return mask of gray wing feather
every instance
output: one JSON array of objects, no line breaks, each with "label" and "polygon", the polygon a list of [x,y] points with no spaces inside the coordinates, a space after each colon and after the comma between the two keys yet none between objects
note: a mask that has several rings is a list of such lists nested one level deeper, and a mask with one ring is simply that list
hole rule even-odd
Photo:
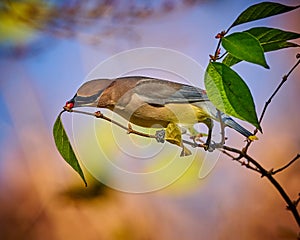
[{"label": "gray wing feather", "polygon": [[168,81],[164,80],[156,79],[148,78],[150,79],[144,79],[138,82],[134,89],[134,93],[138,95],[142,100],[150,104],[160,105],[164,105],[170,103],[188,103],[209,101],[205,91],[199,88],[183,84]]}]

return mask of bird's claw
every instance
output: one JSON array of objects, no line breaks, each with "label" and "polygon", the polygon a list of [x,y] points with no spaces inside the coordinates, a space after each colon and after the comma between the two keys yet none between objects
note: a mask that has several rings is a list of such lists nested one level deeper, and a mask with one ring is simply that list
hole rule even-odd
[{"label": "bird's claw", "polygon": [[207,151],[212,152],[216,149],[218,148],[222,148],[224,145],[223,143],[209,142],[211,143],[206,142],[204,145],[204,150]]},{"label": "bird's claw", "polygon": [[205,143],[204,145],[204,149],[205,151],[212,152],[216,149],[217,145],[216,143],[212,142],[208,143]]},{"label": "bird's claw", "polygon": [[155,136],[156,141],[160,143],[164,143],[165,141],[165,130],[161,129],[163,130],[160,130],[156,131]]}]

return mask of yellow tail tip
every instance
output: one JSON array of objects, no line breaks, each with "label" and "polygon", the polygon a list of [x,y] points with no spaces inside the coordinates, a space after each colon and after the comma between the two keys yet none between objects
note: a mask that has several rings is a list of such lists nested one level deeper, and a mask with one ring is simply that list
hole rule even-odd
[{"label": "yellow tail tip", "polygon": [[254,136],[256,135],[252,135],[247,138],[251,141],[258,140],[259,140],[258,137]]}]

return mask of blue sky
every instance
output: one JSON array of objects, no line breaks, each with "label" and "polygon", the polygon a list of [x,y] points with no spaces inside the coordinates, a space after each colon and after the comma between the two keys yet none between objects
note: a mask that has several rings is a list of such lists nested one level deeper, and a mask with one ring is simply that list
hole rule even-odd
[{"label": "blue sky", "polygon": [[[2,107],[0,111],[0,125],[2,129],[1,142],[6,144],[6,138],[14,138],[17,131],[15,127],[16,110],[20,111],[20,117],[30,124],[36,114],[40,117],[48,130],[50,135],[54,120],[66,101],[72,97],[87,75],[96,65],[117,53],[139,47],[157,47],[168,48],[179,51],[194,59],[204,68],[208,62],[208,55],[214,51],[217,43],[214,37],[218,32],[227,28],[240,12],[256,1],[214,1],[201,4],[196,7],[176,9],[168,14],[157,14],[149,18],[119,24],[115,22],[113,26],[117,29],[111,36],[102,36],[102,42],[95,46],[86,43],[81,32],[78,37],[68,39],[43,36],[44,41],[42,50],[28,57],[18,58],[1,58],[0,63],[2,75],[0,100]],[[266,99],[277,84],[284,72],[291,66],[296,50],[290,49],[267,54],[267,59],[272,71],[267,70],[255,65],[242,63],[234,67],[248,84],[253,94],[259,114]],[[286,14],[235,28],[236,30],[249,28],[254,25],[267,25],[297,32],[298,27],[295,21],[289,21]],[[286,103],[278,101],[278,105],[287,105],[292,100],[294,87],[290,87],[290,95],[285,97]],[[290,17],[296,19],[297,11],[290,13]],[[203,86],[203,79],[199,79],[199,86]],[[28,98],[29,90],[33,96]],[[93,32],[93,28],[84,32]],[[21,86],[27,86],[28,91]],[[246,127],[252,127],[247,122]],[[287,59],[282,61],[283,57]],[[32,107],[36,106],[38,110]]]},{"label": "blue sky", "polygon": [[[217,42],[214,36],[220,31],[228,27],[239,13],[253,3],[259,1],[231,1],[207,1],[194,8],[177,9],[166,15],[159,14],[151,18],[124,24],[120,23],[115,23],[119,30],[110,36],[104,36],[101,43],[95,46],[87,43],[81,36],[69,39],[62,38],[46,37],[43,50],[29,57],[15,58],[0,56],[0,69],[1,73],[0,86],[0,146],[1,150],[0,155],[0,182],[6,183],[13,175],[8,169],[12,160],[18,166],[20,160],[16,153],[26,156],[38,152],[39,142],[45,141],[45,147],[49,152],[57,154],[52,138],[52,129],[55,119],[67,100],[72,97],[87,75],[96,65],[119,52],[139,47],[160,47],[173,49],[179,51],[196,60],[201,66],[205,67],[209,60],[208,55],[214,52]],[[300,71],[291,77],[292,82],[288,83],[274,100],[267,115],[263,126],[265,135],[261,136],[260,144],[255,145],[253,153],[255,156],[265,152],[265,146],[272,144],[272,150],[262,155],[273,158],[272,154],[280,156],[292,156],[295,148],[299,147],[299,129],[294,127],[300,117],[299,108],[295,103],[299,102],[299,83],[295,83]],[[235,68],[245,79],[252,91],[259,114],[266,99],[278,84],[283,74],[287,72],[294,62],[297,50],[289,49],[267,54],[267,60],[272,70],[266,70],[261,67],[244,63],[239,64]],[[210,179],[202,189],[207,195],[203,196],[197,190],[191,191],[191,195],[181,201],[197,207],[213,220],[217,221],[219,215],[209,216],[209,210],[205,204],[221,204],[221,198],[227,199],[225,205],[229,210],[241,199],[230,195],[237,189],[246,194],[243,183],[247,183],[244,171],[236,173],[237,166],[222,171],[217,167]],[[299,22],[299,10],[290,13],[257,22],[254,25],[264,25],[276,27],[300,33]],[[66,167],[61,158],[57,155],[53,162],[49,163],[49,169],[55,169],[58,180],[61,172],[65,171],[72,175],[71,169]],[[220,187],[220,180],[226,179],[227,190]],[[249,29],[253,24],[247,24],[236,29]],[[295,5],[300,1],[283,1],[288,4]],[[203,86],[203,79],[199,79],[199,84]],[[243,124],[248,128],[252,128],[248,123]],[[236,136],[235,133],[228,132],[230,136]],[[67,125],[70,118],[66,117],[65,121]],[[287,144],[282,148],[282,141]],[[31,159],[26,163],[31,166]],[[216,188],[220,193],[211,190]],[[215,201],[210,202],[212,195]],[[271,167],[270,161],[265,163]],[[239,181],[235,181],[237,177],[241,177]],[[238,138],[239,144],[242,138]],[[225,163],[219,163],[224,167]],[[186,204],[185,209],[190,208]],[[199,200],[202,204],[198,205]]]}]

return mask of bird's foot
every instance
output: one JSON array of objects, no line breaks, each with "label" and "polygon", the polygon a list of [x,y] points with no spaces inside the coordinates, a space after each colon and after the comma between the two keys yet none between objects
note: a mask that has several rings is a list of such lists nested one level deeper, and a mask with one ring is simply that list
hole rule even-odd
[{"label": "bird's foot", "polygon": [[165,130],[161,129],[163,130],[160,130],[156,131],[155,136],[156,141],[160,143],[164,143],[165,141]]},{"label": "bird's foot", "polygon": [[204,150],[209,152],[213,152],[216,148],[218,146],[213,142],[206,142],[204,145]]},{"label": "bird's foot", "polygon": [[204,145],[204,150],[207,151],[212,152],[216,149],[218,148],[222,148],[224,144],[220,143],[216,143],[212,141],[213,142],[206,142]]}]

